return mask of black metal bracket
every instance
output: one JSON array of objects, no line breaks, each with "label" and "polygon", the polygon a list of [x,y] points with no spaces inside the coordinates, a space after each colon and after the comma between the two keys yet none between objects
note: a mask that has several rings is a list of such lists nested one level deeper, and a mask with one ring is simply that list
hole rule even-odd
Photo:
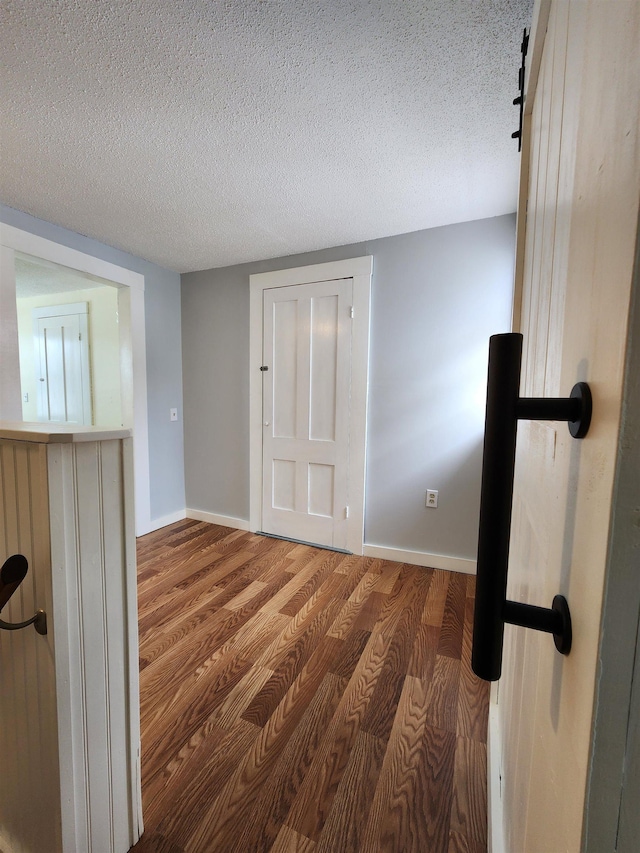
[{"label": "black metal bracket", "polygon": [[553,634],[556,647],[562,654],[569,654],[572,642],[571,619],[568,605],[564,596],[556,595],[550,609],[506,600],[506,593],[515,457],[517,421],[521,419],[567,421],[571,436],[582,439],[587,433],[591,421],[592,399],[589,387],[585,382],[576,383],[569,398],[546,399],[520,398],[519,393],[522,350],[522,334],[493,335],[490,340],[486,416],[483,461],[472,662],[473,671],[481,678],[494,682],[501,675],[504,624],[509,623]]},{"label": "black metal bracket", "polygon": [[522,58],[518,78],[520,95],[513,100],[513,105],[519,106],[519,130],[511,134],[511,138],[518,139],[518,151],[521,152],[523,122],[525,91],[525,72],[526,68],[525,61],[528,49],[529,36],[525,27],[523,34],[523,39],[521,45]]},{"label": "black metal bracket", "polygon": [[[16,554],[7,559],[0,570],[0,611],[20,585],[26,576],[28,569],[28,562],[22,554]],[[0,619],[0,630],[18,630],[33,624],[37,632],[42,635],[47,635],[47,618],[45,610],[39,609],[34,616],[27,620],[19,623],[9,623]]]},{"label": "black metal bracket", "polygon": [[586,435],[590,425],[592,409],[592,398],[590,389],[587,383],[579,382],[574,385],[569,398],[518,398],[516,405],[516,419],[521,420],[534,420],[567,421],[570,434],[575,438],[582,438]]},{"label": "black metal bracket", "polygon": [[551,609],[505,600],[503,611],[503,622],[552,634],[557,651],[565,655],[570,653],[572,641],[572,632],[570,612],[566,598],[561,595],[555,595]]},{"label": "black metal bracket", "polygon": [[5,630],[18,630],[33,624],[37,632],[42,635],[47,635],[47,619],[45,610],[40,609],[30,619],[20,623],[8,623],[0,619],[0,629]]}]

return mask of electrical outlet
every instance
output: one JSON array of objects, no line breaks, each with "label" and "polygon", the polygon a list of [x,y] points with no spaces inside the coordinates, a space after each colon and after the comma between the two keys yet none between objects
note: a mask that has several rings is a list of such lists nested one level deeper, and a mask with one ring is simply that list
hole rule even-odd
[{"label": "electrical outlet", "polygon": [[438,490],[426,490],[425,506],[432,508],[437,508],[438,504]]},{"label": "electrical outlet", "polygon": [[178,415],[177,408],[171,408],[170,411],[170,420],[173,421],[177,421],[178,419]]}]

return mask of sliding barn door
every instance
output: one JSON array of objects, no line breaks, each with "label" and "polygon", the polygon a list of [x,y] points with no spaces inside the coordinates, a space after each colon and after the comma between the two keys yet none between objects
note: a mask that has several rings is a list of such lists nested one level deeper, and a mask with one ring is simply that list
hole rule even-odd
[{"label": "sliding barn door", "polygon": [[548,607],[557,593],[567,597],[573,622],[573,646],[568,657],[559,656],[549,635],[506,625],[503,673],[498,689],[497,736],[502,755],[500,773],[506,849],[534,853],[581,850],[585,802],[590,770],[590,749],[612,497],[621,415],[628,324],[640,195],[638,104],[640,9],[637,3],[576,0],[537,4],[544,14],[531,40],[528,60],[532,73],[526,99],[528,114],[523,148],[525,184],[519,214],[521,224],[526,214],[526,235],[519,247],[519,264],[523,271],[522,312],[518,319],[524,342],[520,395],[524,397],[565,397],[577,381],[588,381],[593,394],[593,419],[587,436],[579,442],[572,439],[565,423],[519,421],[511,540],[508,599]]}]

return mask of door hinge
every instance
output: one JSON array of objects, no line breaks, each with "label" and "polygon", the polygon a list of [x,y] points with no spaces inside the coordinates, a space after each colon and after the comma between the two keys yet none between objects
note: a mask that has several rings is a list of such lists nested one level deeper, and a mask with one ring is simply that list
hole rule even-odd
[{"label": "door hinge", "polygon": [[267,365],[263,365],[260,367],[260,371],[264,372],[269,370],[267,369],[269,369]]},{"label": "door hinge", "polygon": [[78,339],[80,341],[82,340],[82,336],[81,332],[79,332]]},{"label": "door hinge", "polygon": [[345,509],[344,513],[345,519],[348,519],[349,517],[349,508],[348,505]]},{"label": "door hinge", "polygon": [[353,319],[354,317],[354,307],[352,306],[351,305],[349,310],[350,312],[350,318]]}]

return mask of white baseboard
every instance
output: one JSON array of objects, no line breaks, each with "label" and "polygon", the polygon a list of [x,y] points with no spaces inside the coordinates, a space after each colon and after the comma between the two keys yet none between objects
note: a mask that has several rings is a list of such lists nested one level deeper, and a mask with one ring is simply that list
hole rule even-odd
[{"label": "white baseboard", "polygon": [[489,721],[487,745],[488,824],[488,853],[506,853],[504,834],[504,824],[501,777],[501,765],[502,767],[500,720],[498,706],[494,700],[495,692],[493,684],[489,709]]},{"label": "white baseboard", "polygon": [[150,527],[148,532],[151,532],[187,518],[187,511],[183,509],[176,512],[150,521]]},{"label": "white baseboard", "polygon": [[[363,548],[363,555],[370,557],[449,571],[476,575],[476,561],[421,552],[387,547],[377,545],[365,544]],[[245,531],[250,530],[249,520],[217,514],[192,508],[187,508],[177,512],[152,521],[150,530],[155,530],[186,518],[229,527]]]},{"label": "white baseboard", "polygon": [[192,519],[234,528],[245,531],[250,529],[248,520],[220,515],[195,509],[186,508],[186,517]]},{"label": "white baseboard", "polygon": [[364,556],[395,561],[415,565],[476,575],[476,561],[433,554],[423,552],[411,551],[375,545],[365,544],[363,551]]}]

